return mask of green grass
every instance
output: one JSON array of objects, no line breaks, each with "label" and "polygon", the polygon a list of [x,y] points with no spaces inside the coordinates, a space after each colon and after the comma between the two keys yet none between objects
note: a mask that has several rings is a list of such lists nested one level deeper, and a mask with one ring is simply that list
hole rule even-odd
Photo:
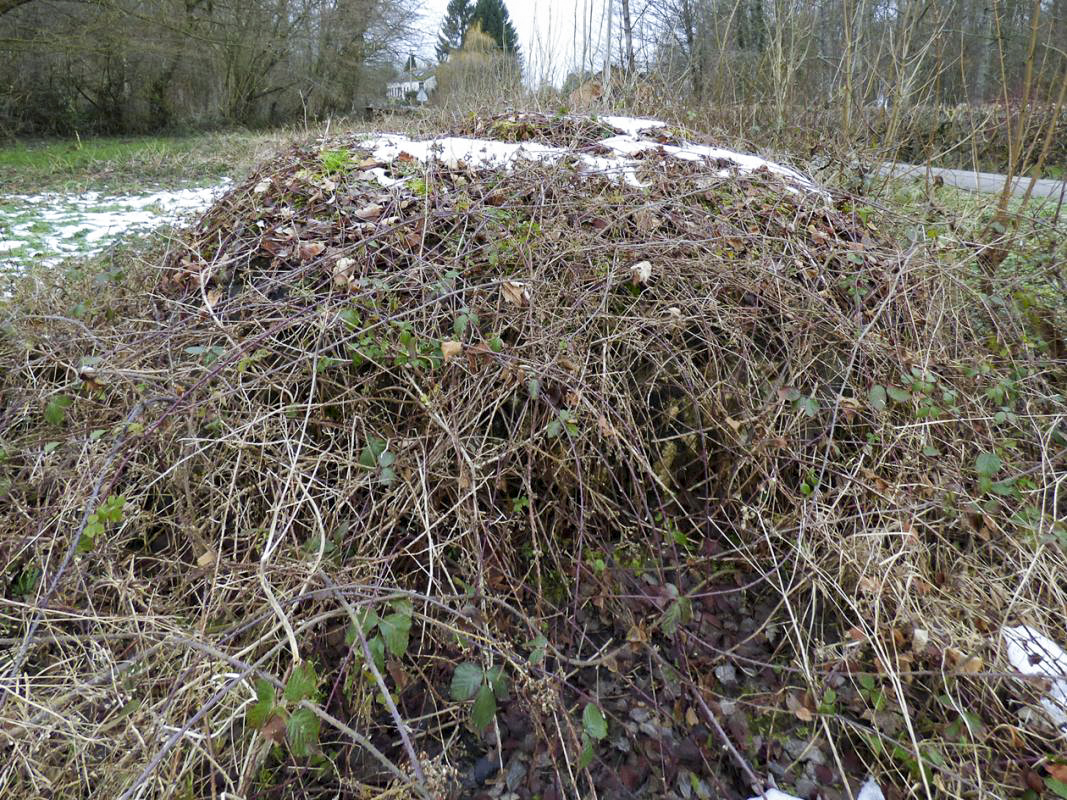
[{"label": "green grass", "polygon": [[36,193],[44,191],[83,191],[89,189],[116,191],[201,182],[226,175],[238,177],[292,137],[288,131],[264,132],[233,131],[192,134],[187,136],[156,136],[20,141],[0,147],[0,193]]}]

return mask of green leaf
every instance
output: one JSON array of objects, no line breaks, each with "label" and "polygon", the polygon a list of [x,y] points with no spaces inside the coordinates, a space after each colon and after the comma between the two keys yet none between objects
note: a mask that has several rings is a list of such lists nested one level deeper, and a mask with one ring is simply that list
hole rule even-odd
[{"label": "green leaf", "polygon": [[385,440],[374,436],[369,436],[366,446],[362,451],[359,459],[359,463],[370,470],[377,466],[379,459],[386,449],[387,443]]},{"label": "green leaf", "polygon": [[503,666],[498,665],[488,670],[486,676],[488,683],[493,690],[494,694],[498,700],[502,700],[506,699],[508,691],[508,679],[504,672]]},{"label": "green leaf", "polygon": [[257,702],[248,710],[247,721],[249,725],[258,730],[263,728],[274,709],[276,701],[276,694],[273,685],[263,679],[257,679],[256,687]]},{"label": "green leaf", "polygon": [[583,748],[578,760],[578,770],[584,770],[592,763],[595,753],[594,744],[593,740],[586,736],[583,736]]},{"label": "green leaf", "polygon": [[[376,635],[368,640],[368,647],[371,653],[374,664],[381,673],[385,668],[385,646],[380,635]],[[359,654],[362,655],[362,650]]]},{"label": "green leaf", "polygon": [[796,408],[807,416],[812,418],[817,415],[820,407],[818,400],[812,396],[800,397],[796,402]]},{"label": "green leaf", "polygon": [[872,406],[876,411],[881,412],[885,409],[887,402],[887,393],[885,387],[878,385],[874,385],[869,392],[869,400]]},{"label": "green leaf", "polygon": [[471,662],[465,662],[455,667],[451,683],[451,695],[453,700],[460,702],[466,701],[473,697],[483,682],[483,669],[478,665]]},{"label": "green leaf", "polygon": [[603,739],[607,736],[608,730],[607,721],[598,706],[592,703],[587,703],[583,711],[582,719],[584,732],[590,737],[598,741]]},{"label": "green leaf", "polygon": [[287,738],[293,755],[299,758],[304,758],[308,756],[312,748],[317,744],[320,731],[320,719],[308,708],[298,708],[290,716],[286,726]]},{"label": "green leaf", "polygon": [[909,391],[896,387],[888,387],[886,391],[891,399],[899,403],[905,403],[912,399],[912,395]]},{"label": "green leaf", "polygon": [[52,398],[47,405],[44,412],[44,417],[47,423],[54,426],[58,426],[62,424],[65,418],[66,411],[73,403],[73,397],[66,395],[57,395]]},{"label": "green leaf", "polygon": [[383,618],[379,624],[379,630],[386,647],[391,655],[395,657],[400,657],[404,655],[408,647],[410,630],[412,623],[411,616],[400,613],[393,613]]},{"label": "green leaf", "polygon": [[313,662],[306,661],[295,667],[285,687],[284,696],[289,702],[296,703],[313,695],[316,690],[318,681]]},{"label": "green leaf", "polygon": [[1057,796],[1066,800],[1067,800],[1067,783],[1064,782],[1052,777],[1046,777],[1045,780],[1046,787]]},{"label": "green leaf", "polygon": [[491,687],[483,684],[477,693],[471,712],[471,721],[477,731],[481,732],[488,726],[493,719],[497,708],[495,696]]},{"label": "green leaf", "polygon": [[362,608],[356,610],[354,615],[356,622],[350,623],[348,630],[346,632],[346,644],[351,645],[357,641],[359,637],[356,634],[355,626],[357,621],[364,636],[369,633],[379,622],[379,618],[376,612],[370,608]]},{"label": "green leaf", "polygon": [[1002,466],[1001,460],[995,453],[983,452],[976,458],[975,467],[977,472],[980,476],[990,478],[998,472]]},{"label": "green leaf", "polygon": [[670,604],[665,611],[660,623],[664,633],[669,636],[673,636],[677,631],[679,625],[688,622],[692,617],[692,608],[691,599],[684,597],[679,597]]},{"label": "green leaf", "polygon": [[545,636],[540,635],[535,639],[527,644],[532,648],[528,661],[531,665],[535,666],[541,663],[545,658],[548,641]]},{"label": "green leaf", "polygon": [[346,309],[339,313],[339,318],[341,321],[348,329],[353,330],[361,326],[362,322],[361,315],[355,309]]}]

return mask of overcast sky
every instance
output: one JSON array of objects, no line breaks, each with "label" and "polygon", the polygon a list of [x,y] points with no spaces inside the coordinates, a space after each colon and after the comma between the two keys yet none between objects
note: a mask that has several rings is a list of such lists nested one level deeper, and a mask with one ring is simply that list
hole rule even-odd
[{"label": "overcast sky", "polygon": [[[532,85],[547,80],[559,85],[570,71],[578,67],[582,60],[582,43],[585,39],[584,32],[589,30],[591,46],[586,53],[586,64],[598,70],[603,64],[603,50],[606,37],[605,0],[504,0],[519,37],[528,80]],[[426,43],[423,48],[425,57],[434,57],[433,47],[443,19],[448,0],[422,0],[423,26],[426,32]],[[616,20],[613,38],[617,38],[619,24]]]}]

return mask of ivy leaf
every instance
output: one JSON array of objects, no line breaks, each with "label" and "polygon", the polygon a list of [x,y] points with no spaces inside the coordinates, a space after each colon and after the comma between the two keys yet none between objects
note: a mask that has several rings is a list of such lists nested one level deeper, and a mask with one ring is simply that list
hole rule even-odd
[{"label": "ivy leaf", "polygon": [[885,409],[887,402],[887,393],[885,387],[878,385],[874,385],[869,392],[869,398],[871,405],[876,411],[881,412]]},{"label": "ivy leaf", "polygon": [[317,744],[320,731],[320,719],[308,708],[298,708],[290,716],[286,726],[287,738],[293,755],[299,758],[304,758],[308,756],[312,748]]},{"label": "ivy leaf", "polygon": [[603,739],[607,736],[608,730],[607,721],[598,706],[592,703],[587,703],[583,711],[582,719],[584,732],[593,739],[598,741]]},{"label": "ivy leaf", "polygon": [[73,398],[68,395],[57,395],[52,398],[47,405],[44,411],[44,417],[47,423],[54,426],[58,426],[62,424],[65,418],[66,411],[73,403]]},{"label": "ivy leaf", "polygon": [[976,459],[975,466],[976,470],[980,476],[990,478],[998,472],[1002,466],[1001,460],[995,453],[983,452]]},{"label": "ivy leaf", "polygon": [[483,683],[483,669],[478,665],[471,662],[464,662],[456,667],[451,682],[451,695],[454,701],[462,702],[470,699]]},{"label": "ivy leaf", "polygon": [[406,652],[409,641],[409,633],[412,622],[411,616],[400,613],[392,613],[382,619],[379,624],[379,630],[389,653],[396,657],[402,657]]},{"label": "ivy leaf", "polygon": [[276,694],[273,685],[262,679],[257,679],[256,684],[256,690],[257,702],[248,710],[247,721],[250,726],[258,730],[263,728],[274,709],[276,700]]},{"label": "ivy leaf", "polygon": [[284,696],[289,702],[296,703],[313,695],[317,686],[317,677],[313,663],[306,661],[295,667],[285,687]]},{"label": "ivy leaf", "polygon": [[493,719],[496,711],[496,701],[494,693],[491,687],[483,684],[477,694],[471,712],[471,721],[477,731],[481,732],[488,726]]}]

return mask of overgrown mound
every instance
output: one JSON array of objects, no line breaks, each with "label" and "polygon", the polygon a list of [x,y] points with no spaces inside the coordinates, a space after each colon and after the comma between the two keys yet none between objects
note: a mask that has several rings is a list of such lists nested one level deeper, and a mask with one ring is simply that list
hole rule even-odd
[{"label": "overgrown mound", "polygon": [[[1056,634],[1063,574],[1057,374],[1008,310],[986,316],[956,269],[897,237],[886,217],[850,198],[832,198],[775,167],[640,147],[602,152],[523,154],[443,144],[437,159],[410,142],[349,136],[286,152],[221,199],[169,254],[160,282],[91,301],[80,322],[28,298],[6,328],[2,353],[5,604],[16,684],[5,676],[6,796],[193,797],[451,797],[746,797],[767,779],[804,796],[846,797],[870,771],[889,793],[1009,794],[1049,775],[1058,740],[1037,703],[1043,689],[1004,676],[1000,626],[1021,620]],[[537,117],[517,140],[562,148],[580,131],[601,143],[604,122]],[[496,132],[500,118],[459,134]]]}]

